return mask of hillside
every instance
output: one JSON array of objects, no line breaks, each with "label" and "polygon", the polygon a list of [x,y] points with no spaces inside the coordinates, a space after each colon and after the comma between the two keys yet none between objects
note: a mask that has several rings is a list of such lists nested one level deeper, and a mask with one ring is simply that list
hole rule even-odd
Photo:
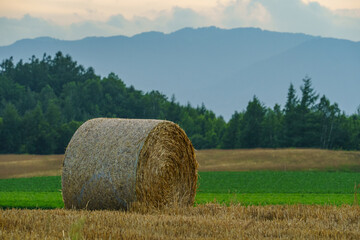
[{"label": "hillside", "polygon": [[149,32],[136,35],[132,37],[119,36],[109,37],[93,37],[75,41],[65,41],[48,38],[27,39],[19,41],[9,46],[0,47],[0,60],[6,59],[13,55],[15,61],[22,59],[27,60],[33,55],[40,57],[45,53],[53,55],[60,50],[65,54],[69,54],[77,61],[87,67],[94,67],[99,75],[105,76],[110,72],[114,72],[120,76],[127,85],[133,85],[138,89],[145,91],[158,90],[170,97],[173,93],[179,101],[184,104],[189,101],[195,106],[205,102],[206,107],[228,119],[235,110],[242,111],[254,94],[268,106],[272,106],[276,103],[284,104],[288,87],[291,81],[297,89],[306,74],[313,78],[314,87],[333,101],[339,103],[339,107],[348,114],[353,114],[360,103],[360,96],[357,91],[360,87],[360,42],[353,42],[345,40],[323,38],[301,34],[271,32],[253,28],[241,28],[226,30],[213,27],[195,29],[187,28],[168,34],[156,32]]}]

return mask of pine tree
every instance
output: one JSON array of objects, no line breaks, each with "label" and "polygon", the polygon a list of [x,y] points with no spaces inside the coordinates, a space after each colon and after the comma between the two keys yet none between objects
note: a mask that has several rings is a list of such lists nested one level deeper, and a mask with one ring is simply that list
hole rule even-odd
[{"label": "pine tree", "polygon": [[239,140],[240,134],[240,122],[242,117],[241,114],[235,111],[235,113],[234,113],[229,121],[225,130],[224,136],[222,140],[222,144],[221,147],[226,149],[230,149],[239,148],[240,146],[240,138]]},{"label": "pine tree", "polygon": [[302,114],[309,112],[314,108],[316,102],[319,97],[319,96],[312,87],[312,81],[310,77],[306,76],[303,80],[303,84],[300,88],[302,93],[302,97],[300,103],[300,110]]},{"label": "pine tree", "polygon": [[292,83],[291,83],[289,88],[288,91],[287,97],[287,101],[285,105],[284,114],[285,112],[284,119],[283,129],[284,137],[283,135],[282,145],[285,147],[295,147],[297,142],[298,142],[297,136],[299,132],[298,118],[298,114],[297,112],[299,101],[296,95],[296,91]]},{"label": "pine tree", "polygon": [[320,127],[320,135],[319,142],[320,140],[319,146],[322,148],[328,149],[332,147],[336,133],[338,132],[339,123],[340,109],[339,109],[337,104],[336,103],[332,105],[331,105],[329,100],[323,95],[320,100],[319,104],[317,106],[317,112],[319,120],[317,121],[321,124]]},{"label": "pine tree", "polygon": [[241,147],[246,148],[253,148],[260,147],[262,142],[263,132],[263,124],[265,113],[265,108],[256,96],[254,96],[252,101],[249,102],[241,122]]},{"label": "pine tree", "polygon": [[264,147],[277,148],[281,146],[282,130],[283,118],[283,114],[278,104],[274,105],[274,109],[268,108],[265,115],[263,125],[263,130],[262,147]]},{"label": "pine tree", "polygon": [[306,76],[303,80],[303,84],[301,87],[302,96],[299,107],[298,111],[299,115],[298,114],[299,124],[299,131],[298,135],[300,138],[297,146],[302,147],[318,147],[318,136],[320,135],[319,130],[319,124],[316,118],[316,114],[314,112],[316,106],[316,102],[319,96],[312,87],[312,82],[310,77]]}]

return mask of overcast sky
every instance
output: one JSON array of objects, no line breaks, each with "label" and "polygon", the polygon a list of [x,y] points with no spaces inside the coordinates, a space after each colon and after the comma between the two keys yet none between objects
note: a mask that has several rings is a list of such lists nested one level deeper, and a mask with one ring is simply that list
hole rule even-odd
[{"label": "overcast sky", "polygon": [[146,31],[160,31],[168,33],[184,27],[194,27],[215,26],[223,28],[250,27],[259,27],[263,29],[285,32],[299,32],[327,37],[342,38],[360,42],[360,0],[184,0],[180,1],[170,0],[82,0],[0,0],[0,46],[8,45],[20,39],[47,36],[69,40],[79,39],[89,36],[101,36],[124,35],[129,36]]}]

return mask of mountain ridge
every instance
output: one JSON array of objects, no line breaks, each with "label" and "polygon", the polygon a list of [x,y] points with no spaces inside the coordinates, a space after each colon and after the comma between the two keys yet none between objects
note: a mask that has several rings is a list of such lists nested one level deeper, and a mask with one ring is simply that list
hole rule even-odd
[{"label": "mountain ridge", "polygon": [[299,33],[282,33],[253,28],[222,29],[215,27],[206,28],[185,28],[171,33],[151,32],[140,33],[133,36],[89,37],[79,40],[67,41],[45,37],[20,40],[11,45],[0,47],[0,61],[13,56],[15,61],[28,59],[33,55],[38,57],[44,54],[53,55],[58,51],[68,54],[75,60],[86,67],[93,67],[97,73],[103,76],[113,72],[119,75],[127,85],[133,85],[138,89],[145,91],[158,90],[170,97],[173,93],[182,104],[189,102],[196,106],[203,103],[217,114],[222,115],[228,120],[233,112],[243,110],[254,94],[270,108],[276,103],[284,105],[287,89],[292,82],[298,89],[305,75],[312,76],[315,90],[325,95],[333,102],[338,102],[340,106],[348,114],[352,114],[360,104],[360,96],[355,89],[360,89],[360,42],[331,38],[325,38]]}]

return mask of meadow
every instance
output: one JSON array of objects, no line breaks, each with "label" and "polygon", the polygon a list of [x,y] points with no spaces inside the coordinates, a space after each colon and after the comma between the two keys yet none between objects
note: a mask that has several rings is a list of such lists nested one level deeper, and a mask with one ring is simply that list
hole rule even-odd
[{"label": "meadow", "polygon": [[[360,173],[356,172],[330,172],[308,171],[254,171],[252,172],[199,172],[198,188],[195,203],[196,205],[203,204],[210,202],[228,205],[232,204],[253,205],[296,204],[307,204],[338,205],[358,203],[355,199],[355,183],[360,183]],[[0,179],[0,207],[3,208],[63,208],[61,192],[61,176],[49,176],[47,177],[18,178],[8,179]]]},{"label": "meadow", "polygon": [[61,192],[61,171],[62,155],[45,156],[29,155],[0,155],[0,239],[122,239],[235,239],[240,238],[251,239],[268,238],[317,239],[360,239],[360,212],[358,191],[360,191],[359,152],[331,151],[311,149],[286,149],[278,150],[256,149],[254,150],[212,150],[196,151],[200,166],[197,195],[195,201],[195,207],[168,209],[147,209],[136,207],[127,212],[115,211],[64,210]]}]

